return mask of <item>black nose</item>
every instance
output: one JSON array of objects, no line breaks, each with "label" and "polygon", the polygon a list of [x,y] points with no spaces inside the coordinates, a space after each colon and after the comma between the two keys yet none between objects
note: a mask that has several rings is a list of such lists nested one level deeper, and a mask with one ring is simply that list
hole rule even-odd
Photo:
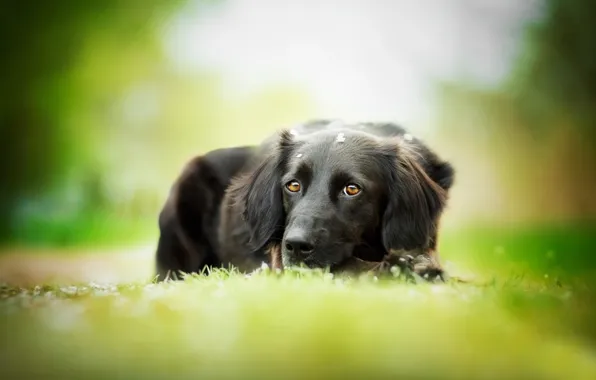
[{"label": "black nose", "polygon": [[312,240],[306,232],[299,230],[297,231],[289,232],[285,239],[285,248],[289,253],[298,254],[305,256],[311,254],[314,250],[314,245]]}]

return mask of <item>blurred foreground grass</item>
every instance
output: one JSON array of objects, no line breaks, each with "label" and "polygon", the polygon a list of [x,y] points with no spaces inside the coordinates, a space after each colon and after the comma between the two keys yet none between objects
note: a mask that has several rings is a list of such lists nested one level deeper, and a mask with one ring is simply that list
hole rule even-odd
[{"label": "blurred foreground grass", "polygon": [[[495,379],[595,379],[596,375],[596,300],[593,262],[594,228],[590,226],[545,226],[532,228],[486,229],[479,227],[458,233],[445,231],[441,245],[444,260],[457,271],[464,268],[478,276],[472,284],[418,285],[406,284],[397,279],[342,278],[315,271],[290,271],[279,277],[265,271],[249,277],[220,270],[209,276],[192,276],[181,282],[153,284],[145,272],[142,280],[109,284],[90,282],[57,285],[5,286],[0,289],[0,378],[209,378],[280,378],[287,379],[320,378]],[[114,265],[128,265],[134,272],[133,261]]]},{"label": "blurred foreground grass", "polygon": [[596,353],[591,341],[581,334],[577,317],[585,318],[582,293],[550,282],[509,284],[498,282],[487,285],[412,285],[387,280],[334,278],[319,272],[290,272],[279,278],[265,272],[248,278],[222,271],[208,278],[196,276],[182,282],[159,284],[144,283],[107,286],[92,284],[58,287],[38,287],[27,289],[3,288],[1,314],[3,330],[0,372],[3,378],[120,378],[124,379],[183,378],[397,378],[506,379],[593,379],[596,374]]}]

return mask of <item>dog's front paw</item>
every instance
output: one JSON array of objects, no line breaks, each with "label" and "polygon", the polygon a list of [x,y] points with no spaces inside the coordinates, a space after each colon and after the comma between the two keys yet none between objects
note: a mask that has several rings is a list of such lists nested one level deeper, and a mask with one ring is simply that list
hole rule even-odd
[{"label": "dog's front paw", "polygon": [[386,276],[401,277],[407,280],[417,282],[447,282],[447,275],[434,257],[428,254],[417,251],[401,251],[392,251],[384,257],[382,261],[378,262],[365,261],[354,257],[348,259],[334,268],[333,273],[348,273],[357,274],[368,273],[380,276]]},{"label": "dog's front paw", "polygon": [[375,271],[380,274],[386,274],[391,273],[395,275],[406,274],[413,271],[414,256],[407,254],[402,254],[390,253],[385,256],[382,261],[377,264],[375,268]]},{"label": "dog's front paw", "polygon": [[430,282],[445,282],[448,280],[448,276],[446,272],[434,257],[428,254],[422,254],[415,257],[412,262],[412,271],[415,275],[419,276],[423,279]]},{"label": "dog's front paw", "polygon": [[420,281],[433,282],[447,282],[447,274],[435,258],[427,253],[402,251],[393,251],[386,255],[381,265],[382,269],[398,267],[400,272],[404,274],[406,278]]}]

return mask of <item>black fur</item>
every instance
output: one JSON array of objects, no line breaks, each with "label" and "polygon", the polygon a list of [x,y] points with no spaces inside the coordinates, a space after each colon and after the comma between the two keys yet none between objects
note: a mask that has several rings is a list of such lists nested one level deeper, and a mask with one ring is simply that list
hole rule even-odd
[{"label": "black fur", "polygon": [[[159,279],[164,279],[168,273],[201,271],[205,266],[233,266],[244,272],[252,271],[264,263],[271,263],[271,251],[280,254],[284,265],[304,264],[311,267],[337,267],[352,257],[368,261],[380,261],[391,251],[415,251],[431,257],[435,255],[439,219],[445,207],[455,173],[450,164],[441,160],[422,141],[408,137],[404,129],[391,123],[367,123],[349,124],[319,120],[297,126],[293,131],[282,131],[263,142],[262,146],[221,149],[193,159],[178,178],[160,215],[157,259]],[[353,197],[342,191],[350,183],[358,184],[362,191]],[[284,184],[291,182],[300,183],[300,191],[289,191]],[[337,141],[340,132],[345,140]]]}]

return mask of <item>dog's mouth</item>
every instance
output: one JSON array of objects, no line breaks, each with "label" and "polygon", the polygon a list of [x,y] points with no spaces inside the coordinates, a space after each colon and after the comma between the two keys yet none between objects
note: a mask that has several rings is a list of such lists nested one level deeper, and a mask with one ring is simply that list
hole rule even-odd
[{"label": "dog's mouth", "polygon": [[313,269],[321,268],[325,268],[326,266],[325,264],[321,263],[315,258],[304,258],[306,259],[302,260],[302,264],[308,268]]},{"label": "dog's mouth", "polygon": [[284,268],[300,267],[304,267],[310,269],[325,269],[327,268],[332,269],[339,266],[343,265],[343,262],[350,258],[343,258],[340,260],[323,260],[313,255],[303,258],[297,258],[290,256],[282,255],[282,260]]},{"label": "dog's mouth", "polygon": [[318,267],[318,262],[311,258],[300,259],[290,256],[282,255],[282,260],[284,268],[300,267],[304,267],[314,269]]}]

